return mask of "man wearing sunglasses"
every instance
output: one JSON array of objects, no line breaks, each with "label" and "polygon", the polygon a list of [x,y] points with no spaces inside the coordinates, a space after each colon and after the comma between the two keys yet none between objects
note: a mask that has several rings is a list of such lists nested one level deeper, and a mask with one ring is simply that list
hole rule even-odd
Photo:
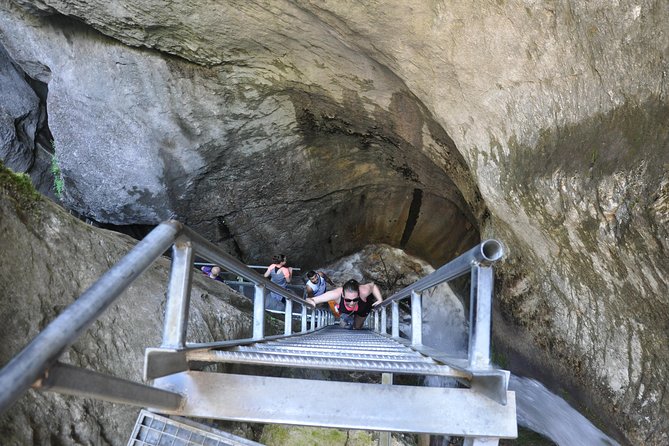
[{"label": "man wearing sunglasses", "polygon": [[316,305],[323,302],[335,301],[335,306],[340,314],[340,325],[344,327],[356,329],[362,328],[365,320],[372,308],[380,304],[383,300],[381,293],[377,285],[371,282],[366,284],[359,284],[358,281],[351,279],[345,283],[343,287],[337,288],[314,297],[306,299],[309,304]]}]

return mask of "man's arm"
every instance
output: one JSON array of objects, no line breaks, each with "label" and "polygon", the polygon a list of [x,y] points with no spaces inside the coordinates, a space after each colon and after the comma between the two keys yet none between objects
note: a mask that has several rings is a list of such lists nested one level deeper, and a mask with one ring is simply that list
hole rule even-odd
[{"label": "man's arm", "polygon": [[337,299],[341,296],[342,288],[337,288],[326,292],[318,296],[311,298],[306,298],[307,302],[315,306],[316,305],[325,302],[338,300]]},{"label": "man's arm", "polygon": [[332,281],[324,272],[320,271],[317,273],[322,277],[323,277],[326,282],[327,283],[332,286],[336,286],[335,285]]},{"label": "man's arm", "polygon": [[268,277],[270,276],[271,270],[274,265],[275,264],[273,264],[269,266],[264,274],[264,277]]}]

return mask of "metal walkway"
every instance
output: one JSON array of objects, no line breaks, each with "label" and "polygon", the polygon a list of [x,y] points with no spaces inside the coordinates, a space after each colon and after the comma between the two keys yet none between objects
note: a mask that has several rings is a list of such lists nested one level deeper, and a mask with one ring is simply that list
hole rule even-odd
[{"label": "metal walkway", "polygon": [[[515,401],[513,392],[506,392],[504,404],[484,393],[470,388],[446,388],[350,382],[287,378],[255,375],[219,374],[191,371],[185,371],[156,379],[153,385],[164,390],[179,391],[187,396],[184,404],[177,410],[160,412],[176,415],[251,422],[291,424],[337,428],[479,437],[516,437]],[[449,376],[468,383],[475,375],[435,360],[388,336],[369,330],[352,331],[334,326],[327,326],[315,332],[245,345],[223,348],[192,349],[186,353],[186,361],[193,364],[224,363],[357,372],[380,372],[390,382],[393,374]]]},{"label": "metal walkway", "polygon": [[[495,369],[490,362],[490,340],[493,285],[492,265],[504,255],[501,243],[488,239],[429,275],[383,300],[368,317],[366,329],[350,331],[337,326],[331,312],[312,307],[301,297],[274,284],[175,220],[161,224],[57,317],[0,372],[0,413],[6,410],[31,387],[150,408],[153,413],[197,418],[383,431],[384,444],[390,444],[389,432],[426,433],[464,437],[466,446],[498,445],[498,439],[517,437],[515,393],[508,391],[509,372]],[[58,362],[58,358],[146,268],[172,245],[172,256],[161,346],[146,348],[143,383],[138,383]],[[192,275],[200,273],[192,267],[195,253],[245,280],[239,286],[252,287],[253,317],[251,338],[199,344],[187,342]],[[466,275],[470,284],[469,345],[466,357],[453,357],[422,344],[423,292]],[[283,334],[266,335],[267,319],[281,313],[266,311],[267,294],[271,291],[285,297]],[[428,387],[421,385],[424,376],[451,377],[452,387]],[[411,314],[402,314],[403,320],[410,320],[410,336],[400,334],[400,301],[407,299]],[[314,370],[321,371],[316,379],[280,377],[266,369],[289,368],[296,372],[282,374],[303,377],[316,376]],[[412,385],[393,385],[394,375],[413,375]],[[366,382],[357,382],[344,372],[367,373]],[[219,373],[223,370],[239,370],[234,373]],[[300,311],[293,315],[293,302]]]},{"label": "metal walkway", "polygon": [[318,331],[288,338],[223,349],[206,349],[190,351],[186,355],[189,361],[196,361],[264,365],[316,369],[433,375],[467,378],[467,373],[459,373],[449,366],[440,363],[392,339],[369,330],[350,330],[333,326],[329,326]]}]

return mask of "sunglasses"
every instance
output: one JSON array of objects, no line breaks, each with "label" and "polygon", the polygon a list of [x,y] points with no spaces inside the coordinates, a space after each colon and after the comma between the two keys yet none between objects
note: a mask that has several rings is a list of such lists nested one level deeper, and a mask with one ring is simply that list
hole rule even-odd
[{"label": "sunglasses", "polygon": [[357,302],[359,301],[359,297],[352,299],[348,299],[344,298],[344,301],[349,302]]}]

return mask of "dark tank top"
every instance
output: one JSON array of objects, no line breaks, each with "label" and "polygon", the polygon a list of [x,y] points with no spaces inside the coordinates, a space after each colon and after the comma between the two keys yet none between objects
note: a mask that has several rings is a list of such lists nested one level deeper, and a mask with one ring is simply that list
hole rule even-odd
[{"label": "dark tank top", "polygon": [[353,314],[364,317],[368,315],[371,310],[374,299],[373,294],[368,295],[366,302],[361,299],[357,301],[357,310],[348,310],[345,305],[344,300],[344,296],[342,292],[339,303],[338,308],[339,313]]}]

